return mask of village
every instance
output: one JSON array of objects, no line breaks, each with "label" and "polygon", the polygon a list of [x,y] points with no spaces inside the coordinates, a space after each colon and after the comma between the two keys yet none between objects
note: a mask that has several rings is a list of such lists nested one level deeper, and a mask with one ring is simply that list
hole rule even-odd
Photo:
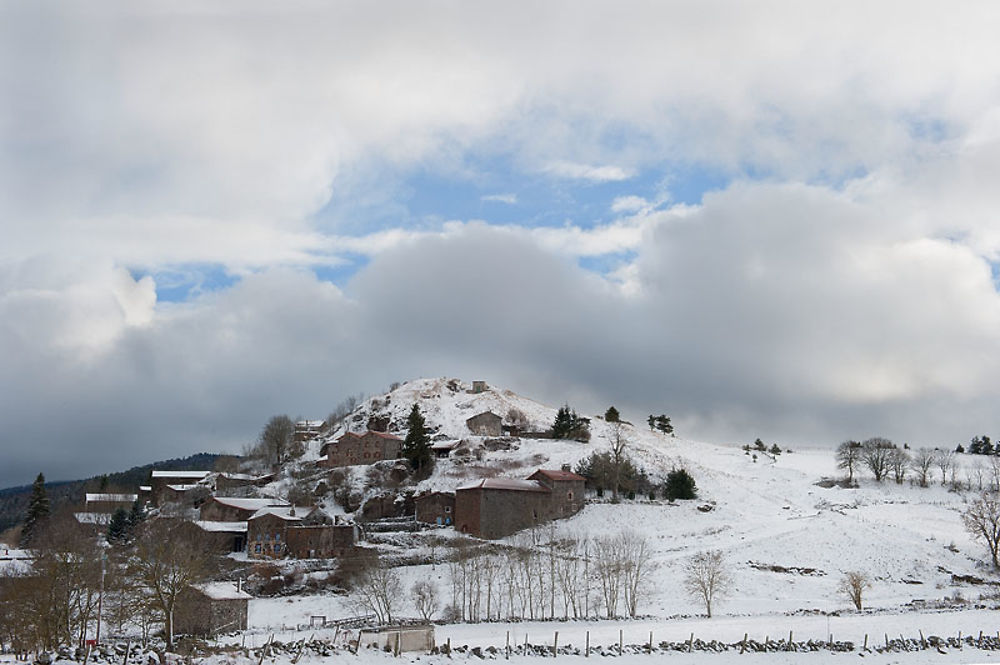
[{"label": "village", "polygon": [[[154,469],[135,490],[116,486],[85,493],[64,522],[56,515],[31,547],[7,543],[0,560],[0,638],[6,651],[21,654],[61,653],[76,661],[120,658],[123,647],[192,654],[214,649],[248,649],[277,658],[359,653],[470,655],[492,648],[493,657],[703,651],[850,651],[868,639],[860,619],[875,617],[905,635],[878,648],[894,653],[913,646],[906,623],[928,607],[947,608],[963,636],[990,601],[977,593],[984,581],[981,550],[964,531],[957,513],[964,499],[943,483],[914,487],[828,480],[837,467],[829,450],[782,450],[763,444],[713,445],[685,440],[669,431],[669,417],[650,415],[644,428],[627,423],[615,411],[580,417],[567,406],[554,409],[482,382],[443,378],[399,383],[325,420],[292,421],[290,455],[270,469],[265,459],[227,460],[223,468]],[[53,625],[42,625],[27,600],[68,585],[75,589],[68,608]],[[691,562],[715,560],[727,586],[708,598],[689,593]],[[864,609],[848,610],[838,581],[853,569],[881,581],[863,589]],[[409,420],[415,410],[423,417],[429,464],[414,466],[408,456]],[[665,480],[677,474],[698,479],[688,501],[664,493]],[[920,506],[916,527],[900,527],[894,513],[909,501]],[[790,625],[795,635],[776,643],[770,624]],[[618,475],[598,464],[615,459],[616,450],[623,464]],[[166,568],[178,573],[172,587],[158,577]],[[832,638],[840,630],[853,630],[850,643]],[[956,464],[940,476],[955,484]],[[965,459],[971,484],[977,467]]]}]

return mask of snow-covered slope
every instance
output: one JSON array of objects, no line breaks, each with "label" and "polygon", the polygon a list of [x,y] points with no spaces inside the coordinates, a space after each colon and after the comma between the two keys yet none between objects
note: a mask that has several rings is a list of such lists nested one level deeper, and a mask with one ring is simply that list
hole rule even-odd
[{"label": "snow-covered slope", "polygon": [[[848,603],[835,590],[844,571],[860,569],[876,580],[867,600],[875,606],[898,607],[916,599],[935,601],[957,595],[975,599],[992,587],[959,581],[953,576],[990,577],[982,565],[984,551],[963,529],[959,513],[975,492],[951,492],[936,482],[928,488],[862,479],[860,488],[819,487],[816,481],[837,476],[832,450],[800,448],[775,456],[746,454],[739,445],[720,445],[661,435],[644,427],[645,414],[622,414],[640,425],[625,427],[631,457],[656,480],[675,467],[686,467],[698,484],[699,500],[671,504],[642,498],[617,504],[593,502],[577,515],[558,524],[561,529],[594,536],[629,528],[644,531],[654,543],[658,581],[648,600],[647,611],[665,616],[699,611],[680,591],[683,561],[692,554],[709,549],[720,549],[732,564],[738,587],[723,611],[742,613],[783,612],[817,608],[828,610],[844,609]],[[388,418],[389,430],[405,436],[406,417],[415,402],[419,404],[429,427],[440,437],[467,439],[474,448],[483,439],[470,434],[464,420],[487,410],[505,418],[512,408],[523,412],[537,431],[550,427],[557,409],[496,387],[472,395],[470,383],[444,378],[412,381],[362,404],[327,439],[335,438],[345,431],[363,431],[372,417]],[[434,474],[413,489],[453,489],[472,478],[487,476],[524,477],[538,468],[557,468],[609,448],[610,425],[595,414],[579,414],[592,417],[590,443],[522,438],[512,450],[482,451],[482,458],[438,460]],[[321,441],[311,443],[310,457],[316,458]],[[970,465],[978,458],[962,455],[959,462]]]}]

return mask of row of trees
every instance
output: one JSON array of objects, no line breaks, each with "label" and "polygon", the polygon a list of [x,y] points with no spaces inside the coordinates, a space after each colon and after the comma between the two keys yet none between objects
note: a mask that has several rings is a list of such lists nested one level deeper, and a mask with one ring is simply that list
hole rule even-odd
[{"label": "row of trees", "polygon": [[862,442],[849,440],[839,444],[835,454],[838,468],[845,470],[848,475],[847,480],[850,485],[854,483],[856,473],[861,469],[867,469],[877,483],[889,478],[901,485],[910,474],[921,487],[926,487],[932,482],[935,468],[939,471],[942,485],[956,482],[958,466],[953,452],[922,448],[912,452],[897,446],[889,440],[881,437],[875,437]]},{"label": "row of trees", "polygon": [[[445,620],[476,622],[485,621],[583,618],[603,615],[610,618],[637,615],[641,601],[651,589],[654,566],[651,547],[645,537],[633,531],[597,538],[565,534],[550,528],[544,534],[541,528],[523,535],[510,546],[463,544],[457,547],[447,563],[449,582],[443,612]],[[398,573],[383,561],[365,573],[354,593],[363,610],[373,614],[381,621],[390,621],[398,615],[404,598]],[[434,584],[423,579],[410,589],[411,602],[424,619],[431,620],[442,604]]]},{"label": "row of trees", "polygon": [[33,533],[32,544],[36,557],[30,566],[9,576],[0,587],[0,637],[16,651],[52,649],[65,644],[82,646],[89,636],[96,636],[101,628],[120,634],[127,629],[138,629],[145,640],[156,626],[163,625],[168,646],[172,648],[173,626],[179,595],[188,585],[208,579],[215,570],[217,560],[200,539],[192,536],[189,525],[177,520],[158,519],[141,524],[132,543],[105,548],[69,514],[52,516]]}]

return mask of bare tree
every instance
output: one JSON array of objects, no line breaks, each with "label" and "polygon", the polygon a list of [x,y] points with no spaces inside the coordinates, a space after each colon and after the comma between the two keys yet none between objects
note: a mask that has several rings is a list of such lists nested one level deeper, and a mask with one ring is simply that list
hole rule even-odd
[{"label": "bare tree", "polygon": [[978,460],[973,464],[965,467],[965,473],[968,486],[970,490],[975,489],[981,492],[983,489],[983,482],[985,473],[985,469],[982,463]]},{"label": "bare tree", "polygon": [[203,537],[193,531],[198,529],[189,523],[173,519],[156,519],[146,522],[137,540],[135,553],[128,565],[136,579],[148,590],[150,602],[164,617],[168,649],[173,649],[174,625],[174,615],[179,595],[189,586],[203,581],[209,577],[216,568],[216,554],[210,550]]},{"label": "bare tree", "polygon": [[1000,567],[998,560],[998,553],[1000,553],[1000,499],[996,494],[984,492],[966,508],[962,515],[964,525],[966,529],[974,539],[983,542],[989,551],[994,568]]},{"label": "bare tree", "polygon": [[294,434],[295,425],[287,415],[278,415],[272,417],[264,427],[259,436],[257,449],[259,456],[264,457],[273,468],[279,467],[290,459],[301,455],[303,451],[301,443],[295,441]]},{"label": "bare tree", "polygon": [[652,559],[652,550],[647,539],[640,533],[633,531],[626,531],[621,534],[618,539],[622,564],[624,600],[630,617],[635,618],[637,614],[639,600],[647,591],[647,586],[655,564]]},{"label": "bare tree", "polygon": [[684,568],[685,575],[683,583],[688,594],[704,603],[708,617],[712,617],[712,607],[714,602],[723,598],[732,590],[733,582],[723,555],[721,551],[708,551],[697,554],[689,559]]},{"label": "bare tree", "polygon": [[862,445],[862,460],[865,465],[872,473],[876,482],[881,482],[889,472],[891,452],[895,447],[893,443],[887,439],[880,437],[873,437],[865,441]]},{"label": "bare tree", "polygon": [[906,450],[899,448],[894,448],[890,451],[889,460],[889,467],[892,472],[895,483],[900,485],[904,482],[906,473],[910,465],[910,457]]},{"label": "bare tree", "polygon": [[420,580],[415,583],[411,590],[411,596],[416,609],[424,620],[429,622],[438,611],[438,599],[436,586],[427,580]]},{"label": "bare tree", "polygon": [[865,573],[857,571],[846,571],[843,576],[838,587],[838,591],[848,596],[853,603],[855,607],[859,611],[863,609],[862,601],[864,592],[873,586]]},{"label": "bare tree", "polygon": [[379,561],[379,565],[373,567],[367,571],[356,589],[359,594],[362,605],[374,614],[379,622],[387,624],[393,622],[393,611],[396,607],[402,595],[402,586],[397,570],[386,565],[383,561]]},{"label": "bare tree", "polygon": [[610,423],[611,431],[609,437],[610,449],[613,467],[613,491],[612,500],[616,502],[619,498],[622,471],[623,465],[626,459],[626,449],[629,444],[629,440],[624,430],[624,424],[619,421]]},{"label": "bare tree", "polygon": [[594,558],[595,568],[600,584],[601,597],[603,601],[607,618],[616,618],[622,582],[622,563],[618,555],[617,547],[613,537],[597,538],[594,543]]},{"label": "bare tree", "polygon": [[911,460],[911,467],[917,475],[920,487],[927,487],[931,479],[932,474],[931,470],[936,461],[935,451],[927,448],[921,448],[916,451]]},{"label": "bare tree", "polygon": [[941,473],[941,484],[946,486],[948,479],[949,473],[955,465],[955,453],[951,451],[939,451],[936,457],[936,464]]},{"label": "bare tree", "polygon": [[838,468],[847,470],[848,474],[848,484],[853,484],[855,471],[862,459],[862,447],[860,443],[852,440],[841,442],[836,451],[836,459]]}]

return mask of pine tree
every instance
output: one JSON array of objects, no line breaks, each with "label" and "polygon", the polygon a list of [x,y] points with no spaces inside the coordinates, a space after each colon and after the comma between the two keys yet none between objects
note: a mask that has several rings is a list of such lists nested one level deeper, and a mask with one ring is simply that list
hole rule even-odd
[{"label": "pine tree", "polygon": [[647,421],[648,425],[651,431],[655,430],[657,422],[657,417],[651,414],[649,414]]},{"label": "pine tree", "polygon": [[130,536],[134,534],[136,530],[145,518],[145,512],[139,498],[137,498],[132,505],[128,515],[128,531]]},{"label": "pine tree", "polygon": [[22,546],[30,545],[31,540],[48,517],[50,513],[50,506],[45,487],[44,475],[39,473],[32,487],[32,491],[21,535],[21,542]]},{"label": "pine tree", "polygon": [[665,434],[673,434],[673,427],[671,423],[671,419],[664,414],[661,414],[655,418],[656,429]]},{"label": "pine tree", "polygon": [[697,491],[696,484],[693,478],[684,468],[672,470],[667,477],[664,494],[668,500],[684,500],[695,499],[697,496]]},{"label": "pine tree", "polygon": [[123,508],[119,506],[112,515],[109,524],[107,532],[107,540],[111,543],[122,543],[129,539],[129,513]]},{"label": "pine tree", "polygon": [[558,409],[552,428],[552,434],[555,439],[564,439],[569,437],[574,427],[575,417],[567,404]]},{"label": "pine tree", "polygon": [[620,422],[620,414],[618,410],[612,404],[607,410],[605,414],[605,420],[608,422]]},{"label": "pine tree", "polygon": [[430,438],[425,427],[425,420],[418,406],[415,402],[407,419],[409,430],[402,446],[402,455],[409,461],[411,468],[418,471],[431,464],[433,460],[432,451],[430,445]]}]

